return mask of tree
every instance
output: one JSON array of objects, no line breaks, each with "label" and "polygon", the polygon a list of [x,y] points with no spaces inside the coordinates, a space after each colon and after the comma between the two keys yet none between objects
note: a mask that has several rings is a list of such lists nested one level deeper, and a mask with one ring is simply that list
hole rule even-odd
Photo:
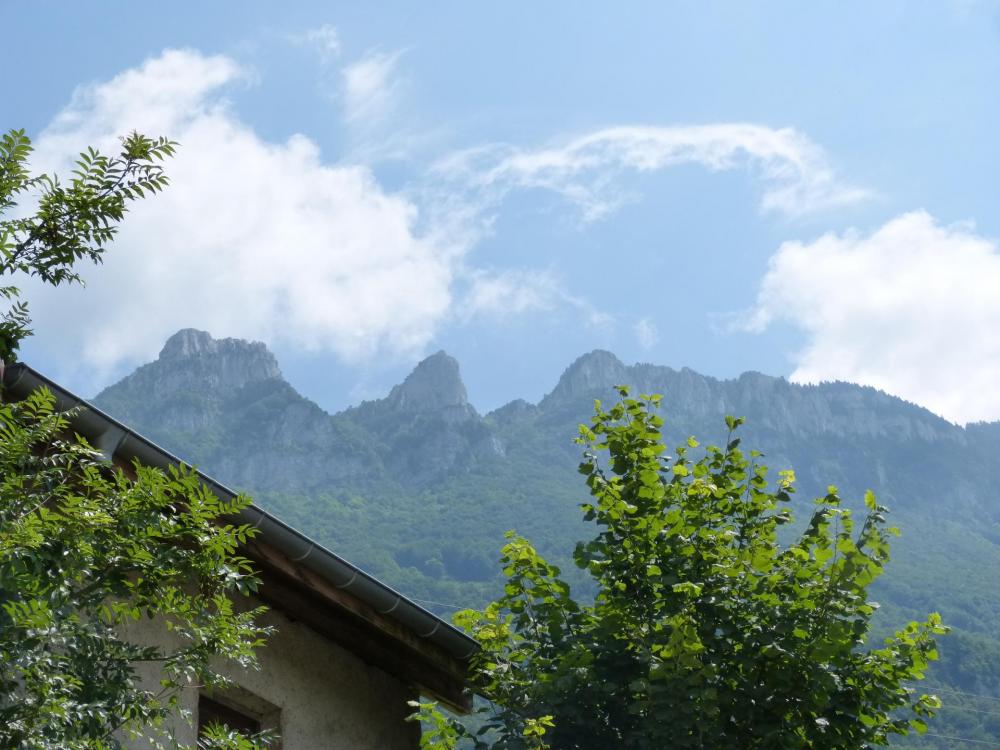
[{"label": "tree", "polygon": [[[779,541],[779,529],[794,520],[788,507],[795,475],[785,470],[771,488],[759,452],[744,455],[734,434],[743,420],[727,417],[729,435],[725,448],[700,446],[692,437],[669,458],[662,440],[658,396],[630,398],[628,388],[620,387],[621,402],[606,411],[598,401],[592,425],[579,427],[585,454],[580,467],[593,499],[582,507],[586,519],[597,524],[596,537],[576,547],[574,559],[594,580],[593,602],[574,599],[558,568],[546,562],[527,541],[510,533],[502,558],[506,580],[503,596],[482,611],[463,611],[455,617],[483,646],[473,663],[472,680],[487,701],[477,747],[524,748],[784,748],[854,749],[888,744],[890,736],[922,731],[941,702],[908,687],[937,656],[934,636],[945,632],[938,615],[908,625],[875,649],[866,643],[876,604],[868,599],[867,588],[882,573],[889,556],[886,510],[867,492],[865,517],[859,528],[832,486],[797,539],[786,546]],[[470,732],[424,703],[416,716],[431,722],[426,747],[452,747]]]},{"label": "tree", "polygon": [[[115,157],[104,156],[92,148],[80,154],[71,182],[66,186],[56,177],[45,174],[32,176],[27,166],[33,147],[23,130],[12,130],[0,137],[0,276],[19,274],[35,277],[52,286],[82,282],[76,265],[81,259],[100,264],[108,245],[113,239],[130,202],[161,191],[169,182],[160,162],[174,154],[176,144],[165,138],[151,139],[135,132],[123,139],[121,152]],[[22,340],[31,334],[27,303],[22,300],[20,289],[12,285],[0,286],[0,295],[12,303],[0,319],[0,360],[10,360]],[[13,218],[5,218],[24,198],[36,204],[35,210]]]},{"label": "tree", "polygon": [[[219,656],[245,666],[253,665],[253,651],[267,632],[253,623],[262,610],[235,611],[231,595],[251,593],[257,585],[248,560],[235,553],[254,531],[221,522],[249,503],[247,497],[225,502],[207,490],[193,471],[179,467],[167,473],[136,464],[133,478],[111,465],[81,438],[67,436],[68,416],[54,412],[52,394],[42,390],[17,403],[0,405],[0,748],[93,748],[113,746],[112,732],[141,733],[162,723],[176,708],[181,688],[191,680],[210,686],[222,683],[210,660]],[[176,648],[155,647],[129,640],[127,626],[145,617],[157,617],[179,637]],[[155,693],[137,684],[137,664],[160,663],[160,688]]]},{"label": "tree", "polygon": [[[218,686],[227,682],[217,671],[219,660],[250,667],[266,630],[254,623],[262,609],[239,610],[233,599],[254,592],[258,583],[247,560],[236,551],[256,532],[226,521],[250,502],[246,496],[224,502],[207,490],[193,471],[179,466],[166,472],[136,464],[127,468],[115,466],[69,430],[71,414],[56,413],[52,394],[43,389],[16,403],[0,403],[0,747],[24,750],[102,750],[119,746],[119,737],[143,736],[166,741],[160,729],[177,708],[180,691],[187,684]],[[26,164],[32,148],[22,130],[0,136],[0,217],[16,208],[16,200],[30,200],[36,210],[0,220],[0,275],[32,275],[51,285],[81,281],[75,264],[84,259],[99,263],[130,201],[161,190],[168,182],[159,162],[175,150],[172,142],[134,134],[124,139],[120,155],[110,159],[91,149],[81,155],[68,188],[50,176],[30,177]],[[0,356],[10,358],[31,330],[27,307],[16,286],[6,285],[0,292],[12,305],[0,320]],[[176,636],[174,647],[156,647],[129,636],[130,626],[143,618],[156,618]],[[198,744],[213,750],[246,750],[259,747],[261,738],[245,738],[216,726]],[[138,675],[139,666],[155,666],[160,679],[156,691],[143,687]]]}]

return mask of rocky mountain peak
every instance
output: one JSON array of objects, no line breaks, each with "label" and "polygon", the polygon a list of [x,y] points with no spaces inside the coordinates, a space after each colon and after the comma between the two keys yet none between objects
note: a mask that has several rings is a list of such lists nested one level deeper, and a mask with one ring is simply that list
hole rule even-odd
[{"label": "rocky mountain peak", "polygon": [[159,360],[177,359],[204,353],[210,353],[216,351],[218,342],[207,332],[191,328],[186,328],[178,331],[167,339],[159,355]]},{"label": "rocky mountain peak", "polygon": [[443,351],[439,351],[420,362],[402,383],[393,388],[386,399],[387,404],[399,411],[414,412],[422,412],[448,410],[474,411],[469,403],[466,389],[460,375],[458,361]]},{"label": "rocky mountain peak", "polygon": [[190,434],[207,429],[214,424],[221,403],[248,385],[280,380],[282,376],[276,359],[263,343],[231,338],[215,339],[207,332],[189,328],[178,331],[167,340],[157,360],[144,365],[117,383],[108,387],[94,398],[94,403],[127,422],[143,426],[154,436],[163,431]]},{"label": "rocky mountain peak", "polygon": [[558,383],[545,400],[563,400],[606,390],[616,384],[626,384],[629,379],[627,367],[612,353],[605,350],[595,350],[579,357],[565,370]]},{"label": "rocky mountain peak", "polygon": [[182,329],[170,337],[162,348],[157,362],[162,365],[194,366],[200,377],[207,377],[208,384],[215,385],[239,387],[249,382],[281,377],[281,372],[276,359],[264,343],[232,338],[215,339],[207,332],[189,328]]}]

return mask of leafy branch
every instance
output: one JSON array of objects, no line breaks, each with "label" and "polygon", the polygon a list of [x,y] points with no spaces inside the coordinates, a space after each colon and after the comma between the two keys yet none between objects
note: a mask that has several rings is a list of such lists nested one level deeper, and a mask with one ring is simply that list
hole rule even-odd
[{"label": "leafy branch", "polygon": [[[44,174],[32,176],[27,168],[33,146],[23,130],[12,130],[0,136],[0,277],[22,275],[38,278],[46,284],[83,283],[78,264],[81,260],[101,264],[106,249],[116,235],[130,202],[161,192],[170,183],[161,162],[174,154],[177,144],[165,138],[150,138],[135,132],[124,138],[119,153],[111,158],[91,148],[79,155],[69,184],[65,185],[56,177]],[[11,303],[0,317],[0,360],[9,360],[14,356],[21,341],[31,333],[29,312],[17,286],[0,286],[0,294]],[[33,210],[20,216],[3,218],[26,200],[33,203]]]}]

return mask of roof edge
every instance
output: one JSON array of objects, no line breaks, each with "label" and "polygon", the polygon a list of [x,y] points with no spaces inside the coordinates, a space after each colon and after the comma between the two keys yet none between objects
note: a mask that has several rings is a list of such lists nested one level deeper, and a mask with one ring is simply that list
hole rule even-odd
[{"label": "roof edge", "polygon": [[[455,658],[465,662],[480,648],[476,641],[450,623],[435,615],[384,583],[263,509],[252,504],[237,515],[236,521],[259,529],[261,539],[319,575],[336,587],[349,592],[381,614],[399,622],[421,638],[433,643]],[[204,484],[222,498],[229,499],[239,494],[143,436],[123,423],[64,388],[24,363],[15,363],[2,370],[4,391],[19,399],[41,386],[53,392],[59,410],[80,409],[72,425],[109,457],[124,447],[144,464],[159,468],[180,465],[193,469]]]}]

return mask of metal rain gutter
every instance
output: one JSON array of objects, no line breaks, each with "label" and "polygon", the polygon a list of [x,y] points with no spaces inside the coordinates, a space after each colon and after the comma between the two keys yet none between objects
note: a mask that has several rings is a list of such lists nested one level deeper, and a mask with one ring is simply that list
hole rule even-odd
[{"label": "metal rain gutter", "polygon": [[[339,588],[350,592],[381,614],[389,616],[458,659],[467,659],[479,649],[477,642],[463,632],[277,518],[253,504],[237,514],[237,522],[259,528],[263,540],[280,550],[292,560],[308,568]],[[138,459],[142,464],[163,469],[171,465],[190,465],[23,363],[17,363],[6,368],[3,378],[5,390],[19,400],[40,387],[46,387],[55,395],[57,410],[80,409],[73,421],[74,428],[109,459],[116,454],[127,459]],[[238,494],[202,472],[196,471],[202,481],[222,499],[230,499]]]}]

